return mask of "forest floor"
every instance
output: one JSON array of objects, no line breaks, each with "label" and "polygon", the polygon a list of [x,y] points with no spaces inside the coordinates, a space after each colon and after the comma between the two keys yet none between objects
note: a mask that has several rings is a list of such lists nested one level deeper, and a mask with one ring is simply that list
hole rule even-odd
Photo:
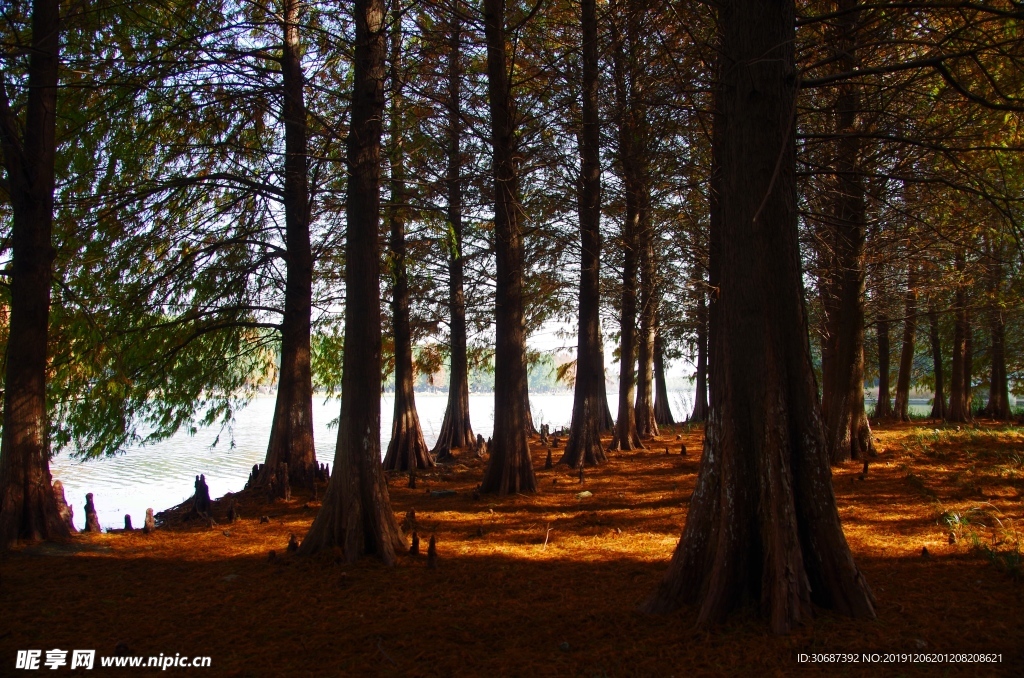
[{"label": "forest floor", "polygon": [[[428,570],[425,556],[404,556],[390,569],[369,558],[351,567],[328,558],[301,559],[285,552],[290,533],[303,536],[320,505],[304,493],[274,504],[246,493],[235,495],[241,519],[226,525],[227,501],[214,505],[215,526],[171,520],[153,535],[111,533],[76,536],[70,544],[28,546],[7,554],[0,565],[0,676],[32,673],[9,670],[19,648],[95,649],[99,658],[124,642],[134,655],[210,656],[209,669],[168,669],[169,674],[224,676],[535,676],[834,675],[1024,675],[1024,577],[1019,538],[1024,531],[1024,430],[993,426],[935,428],[918,424],[881,426],[875,431],[879,455],[862,481],[860,463],[834,469],[834,484],[846,533],[856,561],[877,596],[878,619],[857,622],[824,612],[789,636],[772,636],[753,611],[741,612],[723,627],[697,631],[693,608],[660,617],[640,613],[637,607],[655,590],[680,536],[699,461],[702,431],[676,427],[637,452],[612,454],[608,464],[586,472],[584,482],[563,467],[544,471],[545,451],[534,438],[539,495],[472,498],[484,463],[473,458],[418,475],[417,490],[409,489],[405,474],[390,477],[391,500],[399,517],[414,508],[423,554],[430,535],[437,536],[438,567]],[[962,653],[1001,652],[999,664],[811,664],[798,661],[799,654],[876,653]],[[431,490],[455,490],[454,496],[432,498]],[[147,672],[107,669],[110,675],[139,675]]]}]

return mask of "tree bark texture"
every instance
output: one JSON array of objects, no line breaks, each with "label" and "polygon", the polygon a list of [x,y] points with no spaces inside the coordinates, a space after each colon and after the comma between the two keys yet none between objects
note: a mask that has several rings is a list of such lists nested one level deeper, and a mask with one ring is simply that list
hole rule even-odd
[{"label": "tree bark texture", "polygon": [[721,155],[721,233],[712,232],[712,257],[720,256],[721,275],[711,358],[711,400],[703,455],[682,538],[664,580],[646,609],[663,612],[686,602],[699,605],[699,624],[718,623],[732,610],[746,603],[755,603],[775,633],[786,633],[812,615],[812,604],[860,618],[874,618],[874,598],[852,558],[841,527],[833,489],[808,340],[798,240],[795,162],[795,106],[797,79],[794,64],[794,3],[732,0],[719,5],[723,64],[718,107],[724,119]]},{"label": "tree bark texture", "polygon": [[904,324],[901,350],[895,397],[894,416],[898,421],[910,421],[909,408],[909,397],[915,350],[917,317],[917,302],[916,279],[912,267],[908,274],[908,288],[904,298]]},{"label": "tree bark texture", "polygon": [[879,375],[879,385],[878,396],[874,414],[876,420],[893,418],[893,411],[890,396],[889,364],[890,344],[890,320],[882,313],[876,323]]},{"label": "tree bark texture", "polygon": [[928,312],[929,324],[929,334],[933,363],[933,372],[935,388],[932,409],[929,416],[934,419],[945,419],[947,410],[946,406],[944,386],[944,376],[938,313],[932,302],[929,306]]},{"label": "tree bark texture", "polygon": [[52,242],[56,146],[56,112],[59,76],[60,25],[59,4],[56,0],[33,0],[26,117],[18,122],[9,106],[6,82],[0,86],[0,138],[12,211],[9,330],[5,364],[3,403],[3,432],[0,444],[0,551],[21,540],[64,539],[71,534],[59,511],[48,463],[46,384],[48,330],[52,268],[55,252]]},{"label": "tree bark texture", "polygon": [[654,405],[654,346],[657,328],[656,320],[658,308],[657,279],[657,267],[654,249],[654,230],[652,222],[648,187],[647,203],[641,223],[641,230],[639,234],[641,286],[639,317],[640,317],[640,331],[638,337],[638,362],[637,395],[634,409],[638,435],[642,438],[651,438],[659,434]]},{"label": "tree bark texture", "polygon": [[458,448],[469,449],[475,447],[475,437],[470,420],[469,399],[466,314],[464,288],[464,277],[462,175],[462,155],[461,145],[462,131],[461,108],[461,22],[457,11],[453,9],[449,37],[449,49],[446,98],[448,135],[446,188],[447,192],[447,217],[450,230],[449,279],[450,353],[450,372],[448,400],[443,421],[434,450]]},{"label": "tree bark texture", "polygon": [[320,510],[300,548],[300,553],[311,554],[338,546],[349,563],[369,553],[392,565],[397,553],[405,552],[405,542],[391,507],[388,488],[380,463],[381,325],[380,274],[380,151],[383,115],[386,38],[384,0],[354,0],[355,41],[350,132],[347,141],[347,159],[349,175],[346,208],[347,223],[344,363],[342,374],[342,402],[334,467]]},{"label": "tree bark texture", "polygon": [[[845,81],[839,85],[835,109],[836,131],[838,137],[834,169],[836,185],[830,226],[836,271],[828,295],[833,301],[827,307],[827,340],[833,344],[829,352],[829,378],[823,380],[828,390],[823,395],[827,440],[833,464],[860,458],[873,451],[870,430],[864,408],[863,379],[866,213],[864,179],[861,167],[861,143],[857,118],[861,105],[860,86],[852,81]],[[836,23],[835,51],[837,55],[837,68],[844,72],[856,68],[860,14],[857,8],[858,0],[840,0],[837,4],[841,14]]]},{"label": "tree bark texture", "polygon": [[[299,26],[299,0],[283,0],[282,90],[283,94],[282,121],[285,130],[284,205],[286,232],[286,279],[284,310],[281,327],[281,356],[276,404],[265,463],[256,484],[267,485],[280,463],[288,464],[290,481],[305,484],[313,483],[317,469],[312,422],[311,325],[313,258],[310,243],[310,204],[308,182],[307,128]],[[286,483],[275,485],[278,495],[282,497]]]},{"label": "tree bark texture", "polygon": [[397,10],[393,12],[390,61],[392,71],[390,130],[390,162],[391,168],[390,187],[391,203],[388,208],[392,286],[392,322],[395,357],[395,395],[391,437],[383,463],[384,470],[403,471],[433,467],[434,463],[424,439],[415,403],[413,355],[405,230],[409,198],[406,186],[403,134],[405,129],[403,91],[405,74],[402,62],[402,49],[401,12]]},{"label": "tree bark texture", "polygon": [[582,0],[581,18],[583,69],[582,98],[582,130],[580,136],[581,174],[578,192],[581,253],[581,272],[579,292],[577,363],[572,417],[569,436],[560,462],[573,468],[584,465],[594,465],[607,461],[600,437],[607,408],[600,323],[600,256],[602,244],[600,229],[601,207],[600,158],[600,130],[598,94],[599,63],[596,0]]},{"label": "tree bark texture", "polygon": [[505,32],[505,0],[484,0],[485,35],[487,46],[487,67],[495,205],[494,230],[496,261],[496,288],[495,405],[493,442],[480,491],[499,495],[536,492],[537,487],[528,441],[528,430],[531,426],[528,403],[523,296],[524,257],[518,198],[518,169],[514,158],[516,143],[516,114],[508,67]]}]

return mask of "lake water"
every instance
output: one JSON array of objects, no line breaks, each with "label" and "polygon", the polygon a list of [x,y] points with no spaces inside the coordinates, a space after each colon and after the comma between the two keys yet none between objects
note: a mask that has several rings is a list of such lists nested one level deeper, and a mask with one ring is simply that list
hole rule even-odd
[{"label": "lake water", "polygon": [[[64,484],[67,501],[73,506],[76,527],[83,527],[85,494],[92,491],[101,527],[123,528],[125,513],[131,515],[134,526],[141,526],[147,508],[154,508],[157,512],[186,500],[193,494],[195,476],[204,473],[213,498],[243,489],[252,465],[264,461],[275,404],[275,394],[258,396],[238,414],[230,432],[217,427],[202,429],[193,436],[181,433],[165,441],[142,448],[130,449],[123,455],[80,462],[63,452],[51,461],[52,476]],[[313,411],[315,443],[318,461],[333,465],[337,428],[327,426],[339,416],[339,402],[315,398]],[[535,424],[549,423],[552,429],[570,425],[573,393],[530,394],[530,402]],[[432,448],[442,423],[447,400],[447,393],[417,393],[416,402],[426,443]],[[475,433],[490,437],[493,427],[494,397],[491,393],[470,394],[470,411]],[[391,393],[382,398],[382,454],[389,443],[394,402]],[[693,396],[692,392],[672,392],[669,397],[674,414],[680,420],[689,412]],[[609,392],[609,401],[614,416],[617,395]],[[221,442],[211,448],[219,433]]]}]

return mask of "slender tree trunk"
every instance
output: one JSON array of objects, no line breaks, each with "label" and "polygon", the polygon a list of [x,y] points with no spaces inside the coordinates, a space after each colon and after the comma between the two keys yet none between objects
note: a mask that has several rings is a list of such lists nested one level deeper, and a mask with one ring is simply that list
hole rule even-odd
[{"label": "slender tree trunk", "polygon": [[516,132],[516,115],[508,69],[505,33],[505,0],[484,0],[484,18],[487,49],[488,97],[491,118],[491,137],[495,203],[494,230],[496,261],[496,287],[495,408],[493,442],[480,491],[499,495],[536,492],[537,487],[527,436],[529,418],[523,299],[523,247],[518,198],[518,170],[515,162]]},{"label": "slender tree trunk", "polygon": [[[626,14],[626,36],[619,35],[613,22],[614,61],[616,105],[618,110],[618,152],[625,190],[625,213],[622,230],[623,267],[620,312],[620,364],[616,426],[612,448],[618,450],[629,450],[643,448],[636,426],[634,403],[635,391],[637,285],[643,190],[639,154],[641,150],[639,122],[640,115],[633,89],[633,61],[636,38],[633,26],[637,9],[627,1]],[[627,40],[630,44],[627,56]]]},{"label": "slender tree trunk", "polygon": [[1002,310],[1002,290],[1003,282],[1002,249],[998,244],[989,248],[989,302],[987,310],[987,318],[990,340],[989,355],[990,367],[988,403],[985,409],[985,416],[1002,421],[1009,420],[1012,415],[1009,396],[1005,352],[1005,320]]},{"label": "slender tree trunk", "polygon": [[706,305],[704,292],[700,291],[698,298],[697,321],[697,353],[694,408],[688,420],[693,423],[702,423],[706,420],[708,411],[707,382],[708,361],[707,356],[708,332],[707,328],[708,320],[708,310]]},{"label": "slender tree trunk", "polygon": [[469,398],[466,312],[464,290],[464,265],[462,207],[462,160],[461,139],[462,133],[461,106],[461,22],[457,9],[453,9],[449,39],[448,77],[446,98],[448,120],[447,215],[450,231],[449,280],[450,348],[450,375],[447,407],[434,451],[455,448],[469,449],[475,447],[476,442],[470,419]]},{"label": "slender tree trunk", "polygon": [[[257,484],[269,484],[274,477],[280,464],[287,464],[289,481],[306,484],[313,481],[317,468],[313,434],[311,356],[310,348],[313,260],[310,243],[310,206],[308,185],[307,126],[299,26],[299,0],[283,0],[282,88],[283,92],[282,122],[285,130],[285,155],[284,204],[286,231],[286,281],[284,313],[281,326],[282,344],[277,398],[266,458]],[[286,486],[282,483],[273,485],[278,496],[286,496]]]},{"label": "slender tree trunk", "polygon": [[391,438],[383,463],[384,470],[404,471],[433,467],[434,463],[424,439],[415,402],[413,356],[405,231],[406,214],[409,197],[405,185],[405,163],[403,137],[405,130],[403,90],[405,75],[402,60],[402,47],[401,12],[396,9],[393,13],[391,44],[392,100],[390,121],[391,165],[390,193],[391,201],[388,212],[392,274],[393,279],[391,304],[395,358],[395,396]]},{"label": "slender tree trunk", "polygon": [[656,289],[656,263],[654,249],[654,230],[651,221],[650,194],[649,180],[644,190],[645,202],[639,237],[641,282],[640,329],[638,340],[638,365],[637,396],[634,409],[638,435],[642,438],[651,438],[659,434],[654,405],[654,349],[658,300]]},{"label": "slender tree trunk", "polygon": [[659,426],[673,426],[675,422],[672,412],[667,389],[666,372],[664,352],[664,339],[659,327],[655,337],[654,354],[655,400],[655,416]]},{"label": "slender tree trunk", "polygon": [[61,518],[48,465],[46,385],[48,330],[52,268],[55,252],[52,242],[56,145],[56,111],[59,75],[60,26],[59,3],[55,0],[33,0],[32,9],[27,108],[24,121],[17,121],[9,105],[6,84],[0,85],[0,136],[12,210],[10,290],[10,310],[3,398],[3,431],[0,446],[0,551],[21,540],[62,539],[70,537],[68,526]]},{"label": "slender tree trunk", "polygon": [[[964,400],[964,406],[969,419],[973,419],[973,364],[974,358],[973,337],[973,316],[969,308],[965,306],[964,311],[964,359],[963,366],[964,374],[963,378]],[[965,304],[967,303],[966,292],[965,294]]]},{"label": "slender tree trunk", "polygon": [[944,377],[938,314],[931,301],[928,309],[929,325],[930,330],[929,335],[933,361],[933,371],[935,387],[932,409],[930,415],[931,419],[945,419],[947,410],[944,389]]},{"label": "slender tree trunk", "polygon": [[712,259],[720,257],[720,291],[712,333],[711,400],[702,459],[684,530],[666,576],[647,609],[664,612],[684,603],[697,604],[699,624],[718,623],[741,604],[757,605],[774,633],[786,633],[812,616],[812,604],[859,618],[874,618],[874,598],[853,559],[843,533],[834,496],[809,347],[798,242],[794,112],[798,81],[794,64],[794,2],[765,3],[760,0],[733,0],[720,3],[722,78],[718,102],[725,127],[721,135],[721,234],[712,233]]},{"label": "slender tree trunk", "polygon": [[890,398],[889,364],[890,342],[890,320],[882,313],[878,319],[876,325],[879,362],[879,388],[877,401],[874,414],[876,420],[892,418],[893,414]]},{"label": "slender tree trunk", "polygon": [[909,410],[909,399],[912,369],[915,351],[917,302],[916,284],[913,267],[908,274],[908,289],[905,296],[904,313],[905,317],[901,351],[895,398],[894,416],[900,421],[910,421]]},{"label": "slender tree trunk", "polygon": [[602,431],[614,434],[615,428],[615,420],[612,416],[608,398],[607,384],[605,370],[605,362],[603,348],[604,348],[603,337],[604,336],[602,331],[600,343],[600,354],[601,376],[604,385],[602,388],[603,408],[602,423]]},{"label": "slender tree trunk", "polygon": [[[971,417],[969,391],[970,393],[969,341],[968,336],[970,329],[967,314],[967,290],[961,279],[957,284],[955,295],[953,345],[952,353],[949,407],[945,417],[947,421],[959,423],[970,421]],[[966,267],[966,259],[963,251],[958,251],[955,256],[955,268],[958,276],[962,277]]]},{"label": "slender tree trunk", "polygon": [[[839,137],[835,162],[836,186],[833,220],[835,262],[839,270],[834,295],[836,303],[828,334],[836,346],[830,356],[831,379],[827,380],[833,392],[823,399],[829,403],[824,415],[831,461],[835,463],[861,458],[872,450],[870,430],[864,409],[863,378],[866,211],[864,179],[860,165],[861,146],[857,116],[860,106],[860,85],[850,81],[840,85],[835,110],[836,130]],[[851,70],[856,67],[859,19],[858,0],[839,0],[838,7],[843,14],[837,21],[836,51],[840,70]]]},{"label": "slender tree trunk", "polygon": [[596,0],[582,0],[581,16],[583,69],[582,98],[582,130],[580,137],[581,173],[579,191],[579,214],[581,249],[581,271],[579,293],[579,324],[576,375],[572,419],[569,436],[560,462],[574,467],[603,463],[606,458],[600,437],[607,407],[600,325],[600,255],[602,243],[600,228],[601,207],[600,156],[600,127],[598,103],[598,79],[599,73]]},{"label": "slender tree trunk", "polygon": [[347,140],[348,184],[346,210],[347,215],[345,329],[341,411],[334,467],[322,505],[299,551],[306,555],[340,546],[348,563],[363,555],[374,554],[387,564],[394,564],[396,554],[405,550],[405,542],[391,507],[388,488],[380,463],[381,327],[380,272],[380,147],[384,109],[384,88],[386,37],[384,0],[354,0],[355,41],[350,133]]}]

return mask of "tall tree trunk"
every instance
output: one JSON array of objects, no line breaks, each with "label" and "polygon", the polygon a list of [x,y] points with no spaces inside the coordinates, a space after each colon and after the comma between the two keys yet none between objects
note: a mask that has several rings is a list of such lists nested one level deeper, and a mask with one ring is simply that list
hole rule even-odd
[{"label": "tall tree trunk", "polygon": [[534,493],[537,488],[527,434],[530,423],[528,400],[523,299],[523,264],[524,258],[521,225],[519,221],[518,174],[515,158],[517,122],[506,52],[505,25],[505,0],[484,0],[484,18],[487,49],[488,97],[491,121],[491,137],[495,203],[494,230],[496,261],[496,290],[495,405],[493,442],[480,491],[499,494]]},{"label": "tall tree trunk", "polygon": [[672,412],[667,389],[666,372],[664,352],[664,339],[659,327],[655,337],[654,352],[655,403],[654,407],[656,420],[659,426],[673,426],[675,422]]},{"label": "tall tree trunk", "polygon": [[889,362],[890,346],[890,320],[882,313],[879,317],[876,324],[879,367],[879,384],[878,397],[874,413],[875,420],[892,418],[893,414],[890,398]]},{"label": "tall tree trunk", "polygon": [[915,351],[917,302],[916,281],[912,265],[908,275],[908,287],[905,297],[904,312],[905,318],[895,398],[894,416],[900,421],[910,421],[909,410],[909,399],[912,369]]},{"label": "tall tree trunk", "polygon": [[[973,419],[973,362],[974,358],[973,339],[973,315],[968,307],[965,306],[964,313],[964,359],[963,366],[964,374],[963,378],[964,400],[964,407],[969,419]],[[967,296],[965,291],[965,305],[967,302]]]},{"label": "tall tree trunk", "polygon": [[[836,187],[833,203],[833,243],[838,271],[835,293],[836,306],[829,320],[829,336],[836,346],[830,356],[832,374],[828,382],[833,391],[822,400],[828,404],[825,414],[826,431],[831,461],[835,463],[861,458],[872,450],[870,430],[864,409],[863,378],[866,211],[864,179],[860,165],[861,145],[857,116],[860,106],[859,84],[848,81],[840,85],[835,109],[836,131],[839,136],[835,163]],[[859,0],[839,0],[838,5],[841,15],[837,22],[836,50],[839,70],[846,71],[856,67],[860,12],[856,9]]]},{"label": "tall tree trunk", "polygon": [[794,64],[794,3],[733,0],[719,4],[723,62],[719,100],[725,128],[722,132],[721,234],[712,233],[712,259],[720,255],[720,291],[712,334],[711,401],[701,465],[682,536],[665,578],[646,609],[663,612],[688,602],[699,606],[698,623],[719,623],[732,610],[748,602],[757,605],[775,633],[786,633],[811,616],[813,604],[859,618],[874,618],[873,596],[853,560],[842,530],[833,490],[808,341],[798,238],[794,115],[798,81]]},{"label": "tall tree trunk", "polygon": [[384,108],[384,88],[386,37],[384,0],[354,0],[355,41],[350,132],[347,141],[348,182],[346,208],[347,215],[345,329],[341,411],[334,467],[322,505],[299,551],[306,555],[340,546],[348,563],[363,555],[374,554],[387,564],[393,564],[397,553],[404,551],[405,542],[394,515],[380,461],[381,331],[380,269],[380,149]]},{"label": "tall tree trunk", "polygon": [[646,202],[640,237],[640,259],[641,283],[640,328],[638,347],[638,365],[637,396],[635,406],[635,415],[638,435],[642,438],[649,438],[659,435],[654,406],[654,349],[658,300],[656,289],[656,265],[654,249],[654,234],[651,222],[649,188],[645,190]]},{"label": "tall tree trunk", "polygon": [[606,379],[604,351],[603,333],[602,331],[600,343],[600,353],[601,375],[604,385],[602,388],[603,400],[602,431],[614,434],[615,428],[615,420],[612,416],[608,398],[607,383]]},{"label": "tall tree trunk", "polygon": [[694,423],[702,423],[706,421],[708,412],[707,381],[708,360],[707,355],[708,333],[708,311],[703,290],[700,290],[698,298],[697,321],[697,330],[696,334],[697,348],[694,407],[688,421]]},{"label": "tall tree trunk", "polygon": [[986,416],[996,420],[1004,421],[1010,419],[1012,415],[1009,396],[1005,352],[1005,320],[1002,310],[1002,292],[1003,282],[1002,249],[997,241],[997,245],[990,245],[988,255],[989,299],[987,311],[987,318],[990,340],[989,354],[990,366],[988,402],[984,412]]},{"label": "tall tree trunk", "polygon": [[470,419],[469,398],[466,312],[464,290],[464,266],[462,208],[462,161],[461,138],[462,134],[461,105],[461,19],[456,7],[452,12],[449,40],[449,55],[446,100],[448,129],[447,168],[446,184],[447,192],[447,217],[450,229],[449,280],[450,352],[450,372],[448,400],[443,421],[434,450],[457,448],[468,449],[474,447],[476,442]]},{"label": "tall tree trunk", "polygon": [[391,44],[392,99],[389,134],[391,146],[390,204],[388,212],[392,274],[393,279],[391,304],[395,358],[395,395],[391,437],[383,463],[384,470],[407,471],[414,468],[423,469],[435,466],[424,439],[415,402],[413,357],[405,234],[405,224],[409,197],[405,185],[405,165],[403,137],[405,130],[403,91],[405,78],[402,55],[401,11],[396,9],[393,13]]},{"label": "tall tree trunk", "polygon": [[606,459],[600,436],[605,424],[604,418],[607,408],[600,324],[600,255],[602,243],[600,228],[601,207],[600,156],[600,127],[598,101],[598,79],[599,73],[596,0],[582,0],[581,16],[583,69],[582,88],[582,130],[580,136],[581,173],[578,197],[581,250],[581,271],[579,293],[579,323],[576,374],[571,427],[561,462],[573,467],[603,463]]},{"label": "tall tree trunk", "polygon": [[48,464],[46,385],[48,330],[52,268],[55,252],[52,242],[56,145],[56,117],[60,40],[59,3],[55,0],[33,0],[29,59],[27,109],[24,121],[17,121],[8,103],[7,83],[0,83],[0,138],[12,211],[10,291],[11,299],[3,397],[3,432],[0,447],[0,551],[21,540],[61,539],[70,537],[70,530],[60,515]]},{"label": "tall tree trunk", "polygon": [[929,416],[933,419],[945,419],[947,409],[945,400],[943,362],[941,348],[938,313],[934,306],[934,302],[930,302],[928,311],[929,325],[929,336],[933,361],[933,370],[935,389],[932,408]]},{"label": "tall tree trunk", "polygon": [[639,154],[642,153],[639,124],[641,116],[634,93],[633,81],[636,34],[634,27],[636,8],[633,3],[627,1],[624,36],[617,32],[613,21],[615,92],[618,121],[619,161],[621,166],[625,191],[625,213],[622,230],[623,267],[620,312],[620,362],[617,417],[612,449],[627,450],[643,448],[636,426],[634,403],[635,391],[637,284],[641,225],[644,191]]},{"label": "tall tree trunk", "polygon": [[[310,348],[313,260],[310,244],[310,205],[308,185],[307,127],[299,26],[299,0],[283,0],[282,88],[283,92],[282,120],[285,132],[284,204],[286,231],[286,283],[284,313],[281,326],[282,344],[277,398],[265,463],[257,484],[268,484],[274,478],[280,463],[286,463],[290,482],[312,483],[317,467],[313,434],[311,356]],[[285,496],[286,488],[283,483],[272,485],[279,496]]]},{"label": "tall tree trunk", "polygon": [[[968,335],[970,331],[967,313],[967,293],[964,281],[958,280],[955,294],[954,311],[954,327],[951,369],[950,392],[949,406],[945,417],[947,421],[961,423],[971,420],[970,402],[970,377]],[[958,277],[962,278],[966,267],[966,257],[961,249],[955,256],[955,267]]]}]

